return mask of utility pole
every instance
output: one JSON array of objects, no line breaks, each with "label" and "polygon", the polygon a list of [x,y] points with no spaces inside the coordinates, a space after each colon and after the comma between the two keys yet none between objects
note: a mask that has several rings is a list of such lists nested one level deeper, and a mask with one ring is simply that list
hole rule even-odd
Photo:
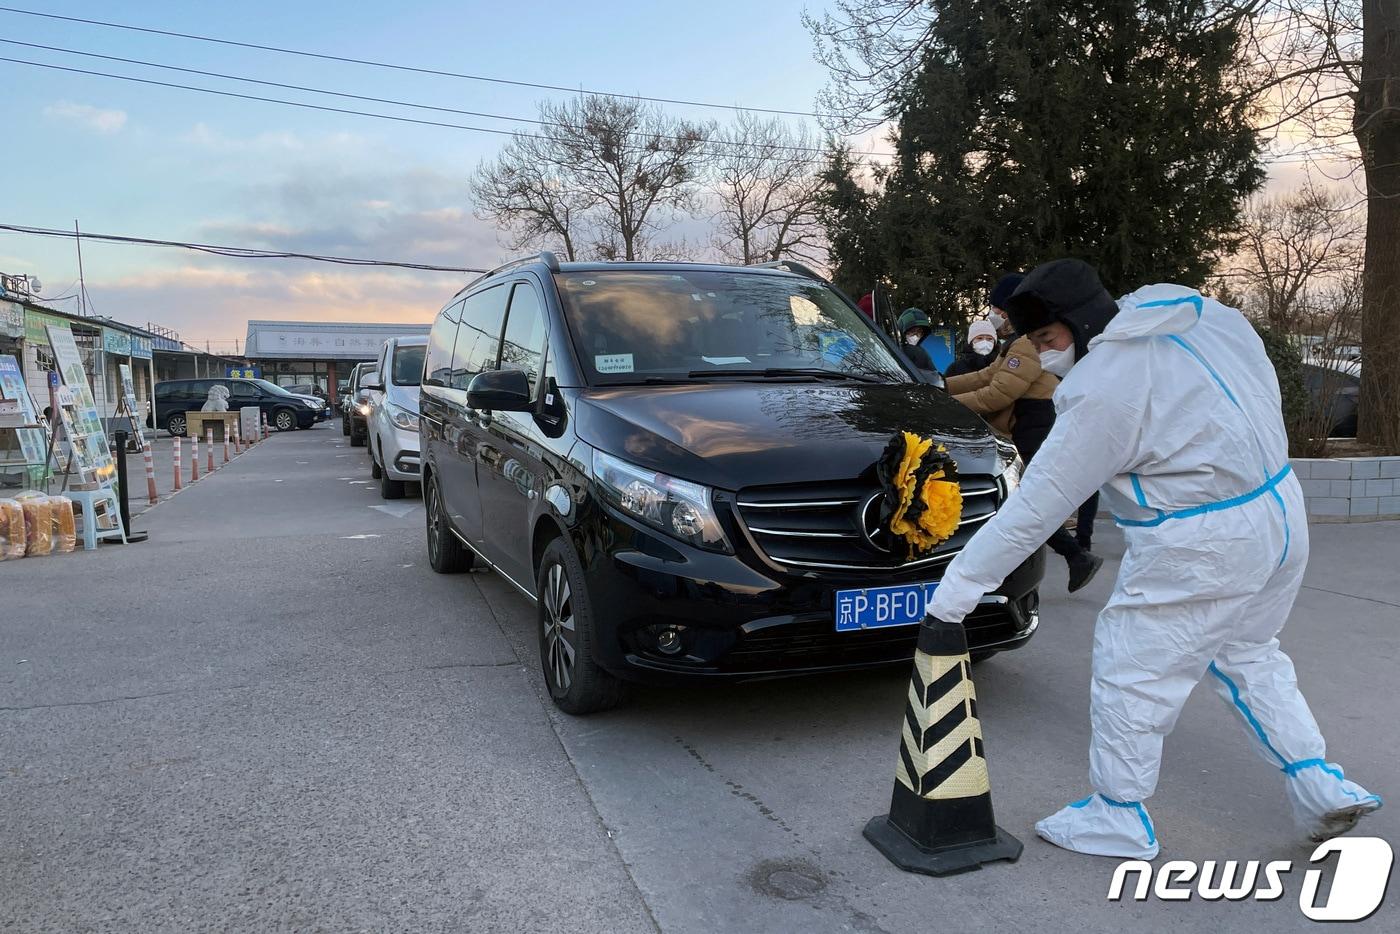
[{"label": "utility pole", "polygon": [[75,243],[80,276],[79,277],[79,293],[80,313],[83,317],[87,315],[85,280],[83,270],[83,263],[81,251],[81,238],[78,220],[76,218],[74,222],[75,232]]}]

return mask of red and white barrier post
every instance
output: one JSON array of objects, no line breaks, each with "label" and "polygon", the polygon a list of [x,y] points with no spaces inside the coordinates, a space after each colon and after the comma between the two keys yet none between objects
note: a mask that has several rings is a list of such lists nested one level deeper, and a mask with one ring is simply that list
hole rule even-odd
[{"label": "red and white barrier post", "polygon": [[229,452],[229,425],[225,422],[223,426],[222,452],[224,465],[228,463],[230,459]]},{"label": "red and white barrier post", "polygon": [[191,469],[190,478],[191,482],[199,480],[199,461],[198,436],[191,436]]},{"label": "red and white barrier post", "polygon": [[158,501],[158,494],[156,485],[152,445],[146,442],[142,451],[148,490],[148,505],[155,505]]},{"label": "red and white barrier post", "polygon": [[269,436],[269,427],[266,413],[262,413],[262,440],[267,440]]},{"label": "red and white barrier post", "polygon": [[213,433],[212,426],[206,426],[207,472],[211,474],[215,469]]},{"label": "red and white barrier post", "polygon": [[233,422],[233,432],[234,452],[235,456],[241,454],[241,430],[239,421]]},{"label": "red and white barrier post", "polygon": [[183,438],[175,435],[174,440],[173,454],[174,478],[173,490],[177,491],[182,489],[181,464],[181,450],[183,443]]}]

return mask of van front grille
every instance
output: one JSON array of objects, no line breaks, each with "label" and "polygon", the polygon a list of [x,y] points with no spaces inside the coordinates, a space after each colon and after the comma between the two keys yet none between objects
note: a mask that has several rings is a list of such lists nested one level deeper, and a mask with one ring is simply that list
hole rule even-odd
[{"label": "van front grille", "polygon": [[930,553],[904,561],[902,544],[888,541],[888,535],[878,529],[880,490],[870,484],[857,481],[847,483],[752,487],[740,491],[737,500],[738,515],[756,548],[772,563],[795,571],[818,570],[847,571],[898,571],[918,567],[939,567],[959,552],[978,527],[993,516],[1003,497],[998,479],[983,474],[960,477],[963,507],[960,525],[955,534]]}]

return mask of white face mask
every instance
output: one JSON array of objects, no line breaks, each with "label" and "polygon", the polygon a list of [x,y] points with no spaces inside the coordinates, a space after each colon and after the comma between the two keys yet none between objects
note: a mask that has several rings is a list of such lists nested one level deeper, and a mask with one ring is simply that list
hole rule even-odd
[{"label": "white face mask", "polygon": [[914,346],[918,345],[920,342],[920,338],[917,332],[911,332],[905,335],[905,340],[907,345]]},{"label": "white face mask", "polygon": [[995,345],[994,341],[990,339],[980,339],[972,342],[972,347],[975,352],[980,355],[987,355],[991,353]]},{"label": "white face mask", "polygon": [[1000,332],[1006,323],[1006,318],[993,308],[988,315],[988,320],[994,329]]},{"label": "white face mask", "polygon": [[1076,361],[1076,352],[1073,344],[1065,350],[1042,350],[1039,355],[1042,368],[1061,378],[1065,377]]}]

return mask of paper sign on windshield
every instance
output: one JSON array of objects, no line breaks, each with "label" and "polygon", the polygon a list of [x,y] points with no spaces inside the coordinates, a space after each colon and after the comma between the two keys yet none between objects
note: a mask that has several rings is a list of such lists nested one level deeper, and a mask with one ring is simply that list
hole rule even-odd
[{"label": "paper sign on windshield", "polygon": [[598,373],[629,373],[634,372],[633,354],[625,354],[595,355],[595,368]]}]

